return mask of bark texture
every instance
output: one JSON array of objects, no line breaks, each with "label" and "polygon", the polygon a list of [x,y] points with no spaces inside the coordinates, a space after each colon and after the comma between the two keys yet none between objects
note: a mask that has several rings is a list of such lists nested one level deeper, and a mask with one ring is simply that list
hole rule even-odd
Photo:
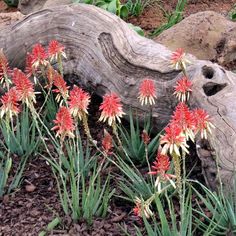
[{"label": "bark texture", "polygon": [[[153,109],[154,124],[159,129],[164,127],[169,120],[177,101],[173,96],[173,87],[181,74],[170,66],[171,51],[162,45],[140,36],[128,27],[126,23],[114,15],[93,6],[81,4],[73,5],[61,6],[51,9],[45,9],[27,16],[21,21],[2,31],[0,38],[0,44],[10,61],[12,66],[23,67],[25,59],[26,52],[31,50],[32,46],[39,42],[46,46],[51,39],[56,39],[65,45],[68,60],[64,62],[65,73],[72,82],[81,84],[101,95],[107,92],[113,91],[119,94],[126,109],[131,106],[137,109],[140,114],[149,110],[145,107],[141,107],[137,99],[138,89],[140,82],[147,77],[155,81],[157,92],[157,101]],[[209,142],[198,141],[198,154],[202,161],[204,175],[211,187],[215,187],[220,174],[225,185],[231,184],[236,158],[236,131],[235,87],[236,75],[209,61],[201,61],[192,56],[188,55],[193,64],[188,67],[189,78],[193,81],[193,90],[190,104],[192,108],[201,107],[209,112],[216,127],[213,132]],[[219,175],[217,176],[216,160],[219,164]]]}]

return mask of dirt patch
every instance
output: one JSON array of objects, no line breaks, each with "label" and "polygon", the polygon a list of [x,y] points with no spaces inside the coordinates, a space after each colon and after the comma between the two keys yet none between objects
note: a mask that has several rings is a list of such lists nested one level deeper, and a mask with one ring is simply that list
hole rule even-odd
[{"label": "dirt patch", "polygon": [[228,13],[232,8],[235,3],[235,0],[189,0],[189,2],[186,8],[185,7],[185,11],[184,15],[185,17],[198,12],[203,11],[209,11],[209,10],[213,11],[226,15],[228,15]]},{"label": "dirt patch", "polygon": [[6,3],[2,0],[0,0],[0,13],[3,12],[13,12],[17,11],[17,8],[13,7],[8,7]]},{"label": "dirt patch", "polygon": [[[60,211],[60,205],[58,201],[57,189],[56,189],[54,180],[50,166],[46,164],[45,160],[39,157],[32,157],[30,163],[28,163],[24,173],[24,179],[20,189],[16,190],[13,194],[4,197],[0,205],[0,229],[1,235],[13,235],[17,236],[24,235],[37,235]],[[20,162],[19,157],[14,157],[13,162],[16,164]]]},{"label": "dirt patch", "polygon": [[[163,1],[160,3],[158,2],[147,7],[144,11],[140,16],[136,18],[135,17],[131,17],[127,20],[131,23],[139,26],[148,33],[159,27],[163,24],[167,22],[167,18],[164,13],[163,9],[169,14],[175,10],[176,5],[178,1],[176,0],[170,0],[168,1]],[[222,14],[226,16],[231,9],[232,9],[234,4],[235,4],[235,0],[189,0],[185,8],[183,15],[184,18],[192,14],[202,11],[206,11],[211,10]]]},{"label": "dirt patch", "polygon": [[163,12],[158,4],[153,4],[153,6],[150,6],[146,8],[142,14],[138,17],[131,16],[128,20],[128,22],[132,23],[134,25],[139,26],[146,32],[150,32],[154,29],[158,28],[160,26],[164,23],[167,22],[167,18],[164,16]]}]

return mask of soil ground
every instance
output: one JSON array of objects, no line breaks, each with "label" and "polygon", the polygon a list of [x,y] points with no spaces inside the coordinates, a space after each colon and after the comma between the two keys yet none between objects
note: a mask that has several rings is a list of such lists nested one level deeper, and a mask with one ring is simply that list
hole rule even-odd
[{"label": "soil ground", "polygon": [[[62,213],[56,188],[56,183],[50,168],[42,157],[34,156],[30,158],[23,175],[23,181],[20,188],[13,193],[5,196],[0,201],[0,236],[32,236],[36,235],[47,226],[47,224],[57,216],[61,216]],[[123,235],[119,225],[129,228],[131,235],[134,235],[134,228],[133,224],[135,220],[132,216],[131,211],[132,207],[125,203],[113,201],[111,205],[110,212],[106,219],[95,219],[93,225],[88,227],[83,221],[76,224],[65,218],[62,226],[50,233],[50,235],[95,235],[99,236],[108,235]],[[212,10],[227,15],[229,11],[233,6],[236,0],[189,0],[189,3],[184,12],[185,17],[191,14],[204,10]],[[138,25],[146,31],[149,32],[163,24],[166,20],[162,10],[158,5],[154,3],[145,10],[141,16],[137,18],[132,17],[128,20],[136,25]],[[98,118],[98,109],[99,102],[97,96],[92,100],[91,110],[93,119],[92,123],[94,124]],[[170,12],[174,10],[177,0],[163,1],[162,6],[165,10]],[[91,130],[98,140],[101,138],[103,127],[96,126]],[[0,12],[7,12],[15,11],[15,8],[7,8],[3,1],[0,1]],[[201,178],[201,168],[198,163],[195,170],[195,178]],[[16,167],[20,160],[20,157],[15,156],[13,162]],[[12,169],[14,173],[15,168]]]},{"label": "soil ground", "polygon": [[[144,30],[147,32],[151,32],[152,30],[157,28],[159,27],[164,23],[166,23],[167,19],[164,14],[163,9],[167,12],[170,13],[174,11],[176,6],[177,0],[173,0],[163,1],[154,0],[153,2],[152,0],[151,6],[146,8],[140,17],[132,17],[128,20],[133,24],[139,26]],[[184,10],[183,17],[186,17],[192,14],[202,11],[210,10],[218,12],[224,15],[228,15],[228,12],[232,9],[234,4],[235,4],[235,0],[188,0],[188,3]]]}]

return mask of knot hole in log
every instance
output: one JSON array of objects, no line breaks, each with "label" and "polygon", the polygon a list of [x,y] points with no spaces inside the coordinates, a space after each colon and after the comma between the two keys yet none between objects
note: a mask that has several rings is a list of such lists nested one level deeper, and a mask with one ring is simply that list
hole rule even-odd
[{"label": "knot hole in log", "polygon": [[[203,89],[205,94],[208,96],[212,96],[216,94],[227,86],[227,83],[221,83],[211,82],[207,82],[207,83],[203,85]],[[204,77],[208,80],[214,79],[215,74],[215,70],[211,67],[206,65],[202,67],[202,73]]]}]

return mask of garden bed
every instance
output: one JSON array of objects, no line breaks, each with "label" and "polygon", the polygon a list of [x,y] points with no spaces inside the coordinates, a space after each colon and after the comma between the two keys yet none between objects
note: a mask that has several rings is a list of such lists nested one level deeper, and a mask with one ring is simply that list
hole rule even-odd
[{"label": "garden bed", "polygon": [[[59,199],[56,180],[52,172],[49,164],[41,155],[31,155],[26,165],[20,187],[13,191],[13,193],[4,195],[0,201],[0,235],[38,235],[41,231],[45,230],[50,222],[57,217],[61,219],[61,224],[51,231],[49,235],[100,235],[124,235],[126,230],[131,235],[136,235],[136,230],[135,225],[139,227],[142,231],[144,227],[144,223],[138,218],[133,213],[134,204],[121,199],[116,196],[111,200],[106,218],[94,217],[93,223],[89,226],[83,219],[75,223],[69,217],[65,217]],[[129,22],[138,25],[148,33],[167,21],[160,7],[154,4],[153,6],[147,8],[142,15],[137,18],[133,17],[129,18]],[[188,16],[194,13],[204,10],[214,10],[226,16],[234,4],[234,0],[222,1],[195,1],[190,1],[189,5],[185,8],[184,16]],[[102,148],[101,141],[103,137],[103,130],[108,126],[98,121],[100,114],[99,107],[102,100],[93,94],[89,108],[89,124],[91,133],[93,138],[98,141],[98,147]],[[189,172],[194,165],[194,170],[191,174],[191,178],[204,183],[203,177],[201,173],[201,164],[196,154],[196,150],[192,146],[190,156],[187,156],[187,172]],[[9,178],[9,182],[11,181],[21,160],[19,155],[12,155],[13,167]],[[115,173],[120,170],[113,166],[109,166],[108,170],[103,170],[101,177],[106,178],[108,172]],[[170,1],[162,6],[167,11],[172,11],[175,7],[176,1]],[[0,12],[7,12],[15,11],[15,8],[7,8],[1,1]],[[116,188],[118,192],[115,195],[121,194],[118,189],[116,181],[112,180],[110,186],[112,188]],[[140,167],[140,172],[147,176],[148,168],[147,167]],[[85,133],[81,130],[82,143],[85,144],[87,139]],[[179,216],[179,207],[176,203],[175,210]],[[49,141],[48,146],[50,150],[51,143]],[[97,161],[101,164],[102,158]],[[202,234],[196,231],[197,236]],[[129,127],[128,122],[124,126]],[[95,148],[92,148],[92,152],[95,152]],[[193,203],[196,196],[193,195]],[[52,148],[52,154],[55,149]]]}]

